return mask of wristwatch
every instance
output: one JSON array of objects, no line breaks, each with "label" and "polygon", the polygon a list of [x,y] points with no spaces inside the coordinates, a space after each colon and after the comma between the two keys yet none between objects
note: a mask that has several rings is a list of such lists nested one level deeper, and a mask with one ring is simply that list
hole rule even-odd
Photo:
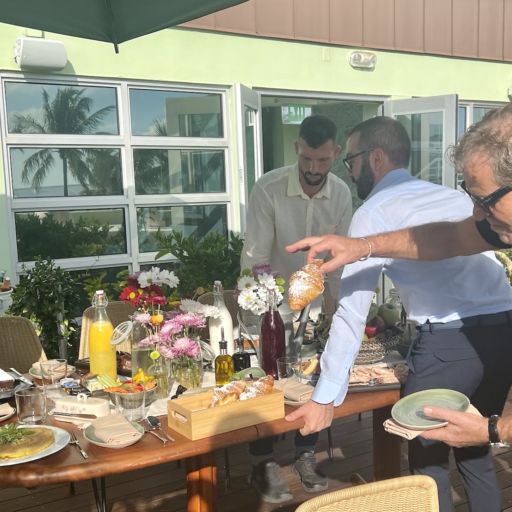
[{"label": "wristwatch", "polygon": [[488,424],[489,443],[491,447],[498,448],[510,447],[510,444],[502,441],[499,434],[497,426],[498,421],[500,417],[499,415],[493,415],[489,417]]}]

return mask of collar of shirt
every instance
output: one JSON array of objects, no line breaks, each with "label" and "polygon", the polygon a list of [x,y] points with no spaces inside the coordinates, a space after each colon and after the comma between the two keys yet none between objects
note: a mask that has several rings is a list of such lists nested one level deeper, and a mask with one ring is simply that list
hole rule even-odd
[{"label": "collar of shirt", "polygon": [[326,198],[330,198],[331,186],[331,176],[329,171],[329,173],[323,187],[311,198],[305,193],[301,186],[299,178],[299,174],[298,163],[296,163],[288,170],[288,179],[287,196],[300,196],[307,200],[312,199],[325,197]]},{"label": "collar of shirt", "polygon": [[401,168],[390,171],[386,174],[377,184],[373,189],[365,201],[367,200],[384,189],[388,187],[397,185],[417,178],[413,177],[408,170]]}]

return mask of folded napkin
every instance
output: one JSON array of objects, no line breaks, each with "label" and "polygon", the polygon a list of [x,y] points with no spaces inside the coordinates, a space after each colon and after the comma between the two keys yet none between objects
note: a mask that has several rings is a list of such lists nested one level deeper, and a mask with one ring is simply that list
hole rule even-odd
[{"label": "folded napkin", "polygon": [[[417,430],[409,429],[401,425],[391,418],[385,420],[383,424],[385,430],[389,433],[401,436],[408,440],[411,440],[420,435],[425,431],[423,430]],[[472,405],[470,404],[466,412],[474,414],[481,416],[480,412]],[[442,426],[435,428],[441,428]]]},{"label": "folded napkin", "polygon": [[314,388],[308,384],[302,383],[298,380],[294,378],[289,378],[285,379],[280,379],[276,381],[274,385],[278,389],[282,390],[286,399],[297,402],[304,402],[310,399],[312,395]]},{"label": "folded napkin", "polygon": [[94,434],[99,440],[107,444],[114,445],[121,445],[133,439],[139,438],[142,434],[123,416],[117,413],[95,419],[91,424],[94,428]]},{"label": "folded napkin", "polygon": [[2,416],[6,416],[12,413],[13,413],[14,409],[7,403],[2,403],[4,404],[0,404],[0,417]]}]

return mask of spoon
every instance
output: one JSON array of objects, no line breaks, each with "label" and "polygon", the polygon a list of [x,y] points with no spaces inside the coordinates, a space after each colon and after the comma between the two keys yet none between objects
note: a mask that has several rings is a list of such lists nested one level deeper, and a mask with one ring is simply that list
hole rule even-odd
[{"label": "spoon", "polygon": [[161,428],[161,423],[159,419],[157,417],[153,416],[148,416],[147,419],[148,423],[151,425],[151,429],[154,430],[158,430],[170,441],[175,443],[175,439],[169,435],[164,431]]}]

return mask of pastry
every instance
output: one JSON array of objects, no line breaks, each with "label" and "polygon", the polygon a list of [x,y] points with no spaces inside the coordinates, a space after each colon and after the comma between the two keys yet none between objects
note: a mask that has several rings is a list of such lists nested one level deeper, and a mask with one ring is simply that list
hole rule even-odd
[{"label": "pastry", "polygon": [[301,310],[324,292],[324,275],[319,269],[323,262],[321,259],[314,259],[311,263],[307,264],[290,276],[288,294],[288,303],[290,308],[296,311]]},{"label": "pastry", "polygon": [[236,401],[249,399],[258,396],[272,392],[274,380],[272,376],[268,375],[250,384],[244,381],[233,381],[221,387],[214,388],[212,397],[210,407],[215,407],[225,405]]}]

